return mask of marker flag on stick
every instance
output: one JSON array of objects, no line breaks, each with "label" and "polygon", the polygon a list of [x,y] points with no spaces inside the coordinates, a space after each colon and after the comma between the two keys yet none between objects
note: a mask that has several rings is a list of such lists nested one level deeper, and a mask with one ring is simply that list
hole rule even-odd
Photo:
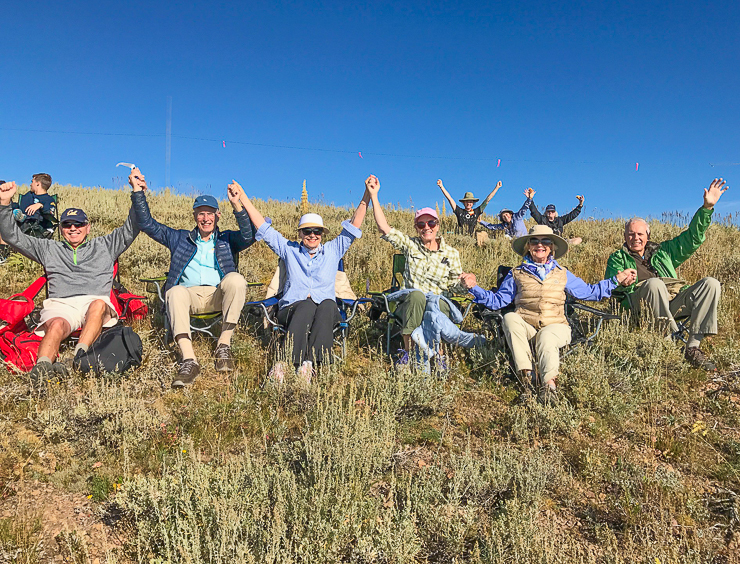
[{"label": "marker flag on stick", "polygon": [[226,147],[225,142],[226,141],[222,141],[223,145],[223,149],[224,148]]},{"label": "marker flag on stick", "polygon": [[498,159],[497,168],[500,167],[501,160],[500,158]]},{"label": "marker flag on stick", "polygon": [[363,158],[361,152],[358,152],[359,158]]},{"label": "marker flag on stick", "polygon": [[636,163],[636,169],[634,170],[638,171],[639,165],[639,163]]}]

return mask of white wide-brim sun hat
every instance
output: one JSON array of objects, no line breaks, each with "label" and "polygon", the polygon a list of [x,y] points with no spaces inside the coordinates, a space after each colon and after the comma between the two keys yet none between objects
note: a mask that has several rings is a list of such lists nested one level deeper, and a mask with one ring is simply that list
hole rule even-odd
[{"label": "white wide-brim sun hat", "polygon": [[324,233],[328,233],[328,230],[325,226],[323,220],[321,216],[315,213],[307,213],[302,216],[299,221],[299,225],[297,230],[302,230],[300,229],[307,228],[318,227],[323,229]]},{"label": "white wide-brim sun hat", "polygon": [[512,250],[519,255],[523,257],[526,252],[526,245],[530,238],[534,237],[541,238],[550,238],[553,244],[553,254],[555,259],[559,258],[568,252],[569,244],[564,238],[554,234],[550,227],[542,225],[536,225],[532,227],[527,235],[516,238],[511,243]]}]

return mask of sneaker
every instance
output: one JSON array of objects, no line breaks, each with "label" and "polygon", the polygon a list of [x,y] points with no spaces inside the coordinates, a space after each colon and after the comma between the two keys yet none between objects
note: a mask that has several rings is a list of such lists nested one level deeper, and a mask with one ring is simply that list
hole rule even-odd
[{"label": "sneaker", "polygon": [[697,347],[690,347],[685,349],[685,358],[692,367],[702,369],[708,371],[714,371],[717,369],[715,364]]},{"label": "sneaker", "polygon": [[395,363],[396,366],[405,366],[409,364],[409,352],[404,349],[398,349],[397,351]]},{"label": "sneaker", "polygon": [[282,362],[276,362],[268,373],[267,382],[275,385],[282,385],[285,379],[286,363]]},{"label": "sneaker", "polygon": [[185,359],[181,363],[176,377],[172,384],[172,388],[182,388],[193,383],[193,382],[200,372],[200,367],[195,359]]},{"label": "sneaker", "polygon": [[304,380],[308,386],[311,384],[311,380],[314,373],[313,365],[312,361],[305,361],[296,369],[296,376]]},{"label": "sneaker", "polygon": [[53,366],[51,362],[43,361],[37,363],[28,373],[32,386],[36,388],[42,386],[54,376]]},{"label": "sneaker", "polygon": [[545,383],[540,387],[537,398],[539,403],[545,406],[553,406],[557,405],[559,398],[557,389],[554,384],[550,383]]},{"label": "sneaker", "polygon": [[234,370],[234,363],[231,351],[230,346],[225,344],[219,344],[214,351],[215,361],[215,370],[219,372],[230,372]]}]

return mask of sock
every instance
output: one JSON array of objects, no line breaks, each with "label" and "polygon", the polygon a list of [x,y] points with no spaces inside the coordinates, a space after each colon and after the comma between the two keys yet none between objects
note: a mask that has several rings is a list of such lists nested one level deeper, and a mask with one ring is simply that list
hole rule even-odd
[{"label": "sock", "polygon": [[88,352],[89,346],[83,343],[78,343],[74,350],[74,355],[76,358],[78,354],[81,350],[84,354]]},{"label": "sock", "polygon": [[222,327],[221,333],[217,342],[217,346],[223,344],[229,346],[235,329],[237,324],[229,323],[224,323]]},{"label": "sock", "polygon": [[40,356],[39,358],[38,356],[37,363],[35,364],[47,363],[52,364],[51,359],[48,357],[44,356]]},{"label": "sock", "polygon": [[184,360],[190,359],[194,360],[196,359],[191,339],[185,335],[181,335],[176,340],[177,344],[181,352],[182,358]]},{"label": "sock", "polygon": [[702,339],[704,335],[700,333],[691,333],[687,341],[686,348],[699,347]]}]

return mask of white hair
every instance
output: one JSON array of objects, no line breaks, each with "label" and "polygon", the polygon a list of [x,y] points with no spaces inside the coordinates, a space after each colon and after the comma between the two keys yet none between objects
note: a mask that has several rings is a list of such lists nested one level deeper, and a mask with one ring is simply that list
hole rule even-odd
[{"label": "white hair", "polygon": [[649,237],[650,233],[650,227],[646,220],[640,217],[634,217],[630,219],[625,223],[624,234],[625,232],[625,237],[631,225],[635,223],[643,223],[646,227],[646,233]]}]

